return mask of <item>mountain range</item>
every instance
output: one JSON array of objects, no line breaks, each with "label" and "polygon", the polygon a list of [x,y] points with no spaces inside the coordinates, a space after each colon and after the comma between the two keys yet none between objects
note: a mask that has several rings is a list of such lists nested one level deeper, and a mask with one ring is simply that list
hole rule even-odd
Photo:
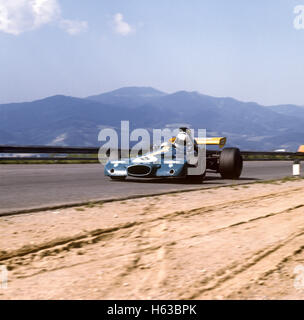
[{"label": "mountain range", "polygon": [[97,139],[99,130],[106,127],[116,128],[119,132],[120,120],[130,120],[131,128],[146,128],[150,130],[154,128],[177,127],[181,125],[188,125],[195,129],[206,128],[208,136],[227,136],[229,146],[236,146],[244,150],[263,150],[286,149],[292,151],[296,151],[299,145],[304,143],[304,107],[293,105],[263,106],[253,102],[243,102],[227,97],[222,98],[214,97],[194,92],[180,91],[170,94],[148,87],[126,87],[109,92],[85,98],[78,98],[60,95],[50,97],[32,102],[0,104],[0,144],[13,145],[47,145],[78,146],[97,146],[101,144]]}]

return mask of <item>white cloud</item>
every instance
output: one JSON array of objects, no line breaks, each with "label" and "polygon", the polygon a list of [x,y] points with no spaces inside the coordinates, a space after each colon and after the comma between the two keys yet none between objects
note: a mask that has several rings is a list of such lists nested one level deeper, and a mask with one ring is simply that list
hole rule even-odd
[{"label": "white cloud", "polygon": [[57,0],[29,0],[31,1],[26,1],[31,5],[34,16],[34,24],[38,26],[49,23],[50,22],[54,20],[59,18],[61,14],[61,10]]},{"label": "white cloud", "polygon": [[118,13],[114,15],[114,26],[115,32],[121,35],[125,36],[136,30],[128,24],[128,23],[124,21],[123,16],[121,13]]},{"label": "white cloud", "polygon": [[0,31],[16,35],[26,31],[32,30],[52,21],[58,19],[60,16],[60,8],[56,0],[0,0]]},{"label": "white cloud", "polygon": [[62,18],[60,5],[57,0],[0,0],[0,31],[14,35],[18,35],[24,32],[36,29],[48,23],[54,23],[61,27],[70,34],[76,34],[87,28],[87,23],[83,21],[66,20]]},{"label": "white cloud", "polygon": [[62,19],[60,23],[61,28],[71,35],[75,35],[80,33],[86,31],[88,27],[88,23],[85,21],[80,21],[70,20]]}]

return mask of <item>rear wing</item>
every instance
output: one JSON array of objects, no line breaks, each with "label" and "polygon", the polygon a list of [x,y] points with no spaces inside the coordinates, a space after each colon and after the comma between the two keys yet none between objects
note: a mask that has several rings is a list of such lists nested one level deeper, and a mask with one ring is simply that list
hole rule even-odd
[{"label": "rear wing", "polygon": [[223,148],[225,146],[226,142],[226,137],[212,137],[208,138],[195,138],[197,144],[202,145],[202,144],[207,145],[217,145],[221,148]]},{"label": "rear wing", "polygon": [[[223,148],[225,146],[226,142],[226,137],[211,137],[209,138],[195,138],[195,142],[196,141],[198,145],[217,145],[221,148]],[[173,144],[176,138],[175,137],[168,140]]]}]

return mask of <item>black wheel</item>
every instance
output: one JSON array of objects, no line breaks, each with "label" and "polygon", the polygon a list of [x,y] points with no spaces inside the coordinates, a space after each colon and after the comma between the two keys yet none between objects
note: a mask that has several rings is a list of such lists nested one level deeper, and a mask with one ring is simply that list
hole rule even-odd
[{"label": "black wheel", "polygon": [[111,179],[117,181],[123,181],[127,178],[124,176],[110,176]]},{"label": "black wheel", "polygon": [[220,155],[219,166],[219,171],[223,179],[237,179],[240,177],[243,167],[243,160],[239,149],[237,148],[224,148]]},{"label": "black wheel", "polygon": [[202,175],[190,175],[186,177],[186,181],[189,183],[194,184],[201,184],[205,178],[205,173]]}]

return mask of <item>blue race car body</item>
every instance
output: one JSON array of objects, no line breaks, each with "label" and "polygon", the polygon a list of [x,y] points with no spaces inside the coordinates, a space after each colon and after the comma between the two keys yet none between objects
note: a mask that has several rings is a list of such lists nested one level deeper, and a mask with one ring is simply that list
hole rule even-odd
[{"label": "blue race car body", "polygon": [[109,160],[105,166],[104,171],[105,175],[110,177],[114,179],[122,179],[128,176],[140,178],[163,177],[182,177],[186,175],[187,164],[186,160],[180,159],[176,159],[176,152],[174,146],[164,145],[157,151],[145,154],[145,155],[129,159],[125,159],[110,161]]},{"label": "blue race car body", "polygon": [[[130,159],[112,160],[108,161],[104,169],[104,174],[114,180],[122,180],[129,176],[138,178],[185,177],[189,178],[192,182],[202,182],[205,176],[206,170],[216,173],[220,173],[223,179],[238,179],[241,174],[243,166],[243,160],[239,149],[235,148],[226,148],[221,151],[206,151],[203,158],[201,152],[199,152],[199,145],[216,145],[223,149],[226,142],[226,138],[192,138],[190,130],[186,128],[181,128],[177,136],[171,139],[170,142],[162,144],[158,150],[146,154],[142,156],[135,157]],[[193,174],[193,168],[197,169]]]}]

